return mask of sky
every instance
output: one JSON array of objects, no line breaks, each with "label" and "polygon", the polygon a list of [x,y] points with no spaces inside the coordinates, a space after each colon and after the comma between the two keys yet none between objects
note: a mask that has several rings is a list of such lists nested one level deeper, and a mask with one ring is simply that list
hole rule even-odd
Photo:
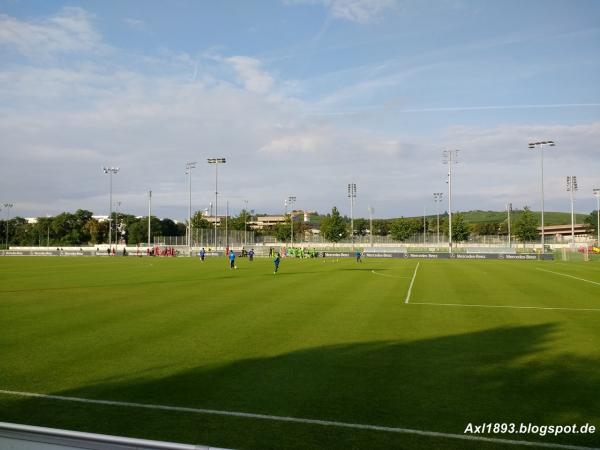
[{"label": "sky", "polygon": [[[139,215],[147,214],[147,191],[153,189],[153,215],[178,219],[187,217],[189,194],[185,162],[198,162],[192,172],[192,210],[205,210],[215,198],[215,169],[205,159],[224,156],[228,162],[218,168],[219,214],[227,201],[233,215],[245,207],[263,213],[283,213],[285,197],[296,196],[296,208],[328,213],[334,205],[344,214],[350,215],[347,183],[357,183],[354,217],[366,217],[371,206],[377,217],[411,216],[447,210],[447,165],[443,164],[442,151],[458,149],[458,163],[453,166],[453,210],[503,210],[507,203],[541,209],[541,151],[527,149],[530,141],[554,140],[557,146],[544,149],[545,210],[570,211],[565,177],[573,174],[578,180],[575,209],[584,214],[596,209],[592,189],[600,187],[600,2],[593,0],[403,0],[117,1],[0,0],[0,203],[14,203],[11,216],[35,217],[83,208],[106,215],[109,208],[109,178],[102,166],[118,166],[121,170],[113,178],[113,202],[121,202],[120,210]],[[444,192],[444,204],[433,203],[433,192]]]}]

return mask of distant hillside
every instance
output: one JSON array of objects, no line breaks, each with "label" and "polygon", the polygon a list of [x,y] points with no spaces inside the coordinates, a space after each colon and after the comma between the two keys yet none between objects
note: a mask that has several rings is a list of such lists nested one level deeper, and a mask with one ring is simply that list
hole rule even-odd
[{"label": "distant hillside", "polygon": [[[476,210],[472,211],[460,211],[468,223],[476,223],[495,222],[500,223],[506,221],[508,214],[504,211],[489,211]],[[567,212],[559,212],[545,211],[544,214],[545,225],[565,225],[571,223],[571,215]],[[511,222],[513,223],[520,218],[523,210],[513,210],[511,213]],[[311,225],[318,227],[323,216],[319,215],[311,216]],[[575,216],[575,223],[583,223],[584,219],[587,214],[580,213]],[[397,218],[374,218],[374,220],[379,220],[392,221]],[[531,212],[540,220],[541,212],[535,211]],[[436,216],[430,214],[426,216],[429,220],[435,220]],[[441,220],[445,213],[440,213]],[[422,216],[417,216],[418,219],[422,219]],[[359,218],[356,215],[355,219]]]},{"label": "distant hillside", "polygon": [[[501,222],[507,221],[507,213],[504,211],[486,211],[477,210],[473,211],[460,212],[462,213],[468,223]],[[571,224],[571,217],[570,213],[564,212],[558,212],[544,211],[544,220],[546,225],[556,225]],[[511,214],[511,222],[518,220],[523,210],[513,210]],[[583,222],[585,214],[577,214],[574,222],[579,223]],[[535,216],[540,220],[541,212],[536,211],[532,211]],[[432,218],[436,216],[428,216]]]}]

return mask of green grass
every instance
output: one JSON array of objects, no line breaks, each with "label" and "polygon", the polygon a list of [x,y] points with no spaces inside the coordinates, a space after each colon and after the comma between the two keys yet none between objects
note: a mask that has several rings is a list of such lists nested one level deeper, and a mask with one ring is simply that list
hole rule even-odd
[{"label": "green grass", "polygon": [[[548,308],[600,308],[600,285],[544,271],[548,270],[600,283],[599,263],[507,261],[421,261],[408,306],[404,301],[417,260],[365,260],[361,266],[352,260],[283,260],[280,273],[274,276],[270,260],[238,261],[239,270],[228,270],[226,259],[210,259],[202,265],[197,259],[133,258],[36,258],[0,257],[0,389],[109,400],[214,409],[417,429],[462,434],[467,422],[529,422],[540,425],[590,423],[600,427],[600,311],[464,307],[416,304],[420,302]],[[515,448],[498,444],[254,419],[94,405],[44,399],[29,399],[0,394],[0,421],[241,449],[388,449],[392,448],[445,449]],[[497,435],[492,437],[598,446],[600,434],[541,437],[533,435]]]}]

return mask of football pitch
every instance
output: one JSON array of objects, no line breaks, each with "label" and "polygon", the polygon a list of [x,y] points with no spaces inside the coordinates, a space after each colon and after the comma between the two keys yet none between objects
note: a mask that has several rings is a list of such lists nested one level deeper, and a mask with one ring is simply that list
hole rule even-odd
[{"label": "football pitch", "polygon": [[[0,259],[0,421],[238,449],[499,449],[519,447],[503,441],[527,441],[589,447],[600,447],[600,433],[541,436],[537,434],[463,434],[468,424],[494,423],[548,425],[592,424],[600,429],[600,267],[597,262],[413,260],[366,259],[360,264],[351,259],[283,260],[276,276],[269,259],[238,260],[238,270],[230,270],[226,258],[210,259],[203,263],[195,258],[83,258],[5,257]],[[490,440],[462,440],[463,436]]]}]

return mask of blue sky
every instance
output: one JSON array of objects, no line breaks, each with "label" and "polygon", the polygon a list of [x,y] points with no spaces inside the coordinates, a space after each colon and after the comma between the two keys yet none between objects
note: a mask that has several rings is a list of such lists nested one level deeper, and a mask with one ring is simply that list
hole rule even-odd
[{"label": "blue sky", "polygon": [[34,1],[0,0],[0,200],[14,202],[17,215],[36,216],[84,207],[103,214],[108,208],[107,181],[100,166],[117,165],[122,168],[114,183],[115,198],[131,213],[145,214],[145,190],[153,188],[156,214],[184,218],[187,208],[185,161],[200,161],[193,177],[193,209],[204,209],[212,200],[214,175],[205,158],[224,155],[229,160],[221,172],[219,190],[235,214],[248,199],[250,208],[263,212],[279,212],[287,195],[296,195],[298,207],[326,212],[335,205],[347,214],[346,183],[355,182],[358,187],[356,214],[366,216],[368,206],[374,206],[377,216],[407,216],[435,210],[431,193],[446,190],[446,167],[442,165],[441,150],[460,148],[454,188],[455,209],[502,209],[507,202],[539,208],[539,153],[527,150],[529,140],[554,139],[559,145],[545,154],[546,209],[569,210],[564,177],[575,174],[579,181],[576,210],[589,213],[595,206],[591,188],[600,187],[600,7],[599,1],[508,1],[294,0],[247,2],[153,1]]}]

